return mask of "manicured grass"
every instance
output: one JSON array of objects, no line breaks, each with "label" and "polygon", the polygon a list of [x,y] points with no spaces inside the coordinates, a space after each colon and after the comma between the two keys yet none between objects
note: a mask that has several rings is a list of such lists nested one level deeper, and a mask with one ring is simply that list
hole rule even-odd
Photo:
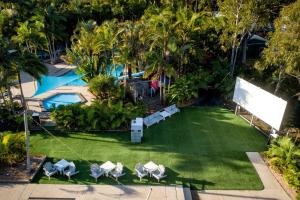
[{"label": "manicured grass", "polygon": [[[182,184],[199,189],[262,189],[263,186],[252,165],[249,161],[245,153],[248,151],[263,151],[265,148],[265,138],[252,128],[246,122],[227,110],[222,108],[212,107],[199,107],[197,108],[188,108],[184,109],[179,113],[164,121],[145,130],[143,144],[130,144],[130,133],[99,133],[95,134],[85,133],[67,133],[56,134],[55,138],[43,132],[39,133],[35,133],[31,135],[31,152],[38,154],[45,154],[53,161],[64,159],[75,162],[80,172],[77,176],[76,174],[69,183],[66,177],[56,175],[49,181],[41,172],[34,181],[40,183],[64,183],[95,184],[94,180],[89,175],[89,163],[102,163],[108,160],[115,162],[122,162],[126,168],[125,169],[126,175],[119,180],[124,184],[157,184],[156,180],[151,178],[139,182],[138,178],[133,174],[135,164],[139,162],[145,163],[150,160],[165,165],[168,177],[159,184]],[[117,184],[114,180],[105,177],[101,177],[97,184]]]}]

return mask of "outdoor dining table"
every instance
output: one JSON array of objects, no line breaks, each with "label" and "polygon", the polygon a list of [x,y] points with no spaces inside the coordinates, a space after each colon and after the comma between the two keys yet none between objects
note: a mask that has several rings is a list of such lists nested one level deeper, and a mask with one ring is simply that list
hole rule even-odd
[{"label": "outdoor dining table", "polygon": [[108,177],[109,172],[111,172],[114,168],[115,170],[116,165],[110,161],[108,161],[104,163],[99,167],[102,169],[103,169],[107,177]]},{"label": "outdoor dining table", "polygon": [[69,166],[69,162],[63,159],[54,164],[54,167],[61,173],[59,174],[63,174],[64,173],[64,169],[65,169]]},{"label": "outdoor dining table", "polygon": [[144,165],[145,170],[149,173],[150,177],[152,176],[152,173],[158,169],[158,164],[157,166],[154,162],[150,161]]}]

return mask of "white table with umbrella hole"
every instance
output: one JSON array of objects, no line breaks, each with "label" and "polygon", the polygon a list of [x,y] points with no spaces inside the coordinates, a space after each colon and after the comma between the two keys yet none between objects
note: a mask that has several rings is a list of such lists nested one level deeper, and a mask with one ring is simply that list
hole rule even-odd
[{"label": "white table with umbrella hole", "polygon": [[104,163],[99,167],[102,169],[103,169],[107,177],[108,177],[109,172],[111,172],[114,168],[115,170],[116,165],[110,161],[108,161]]},{"label": "white table with umbrella hole", "polygon": [[149,173],[150,177],[152,176],[152,173],[158,169],[158,164],[157,166],[154,162],[150,161],[144,165],[145,170]]},{"label": "white table with umbrella hole", "polygon": [[69,166],[69,162],[63,159],[54,164],[54,167],[61,173],[59,174],[63,174],[65,169]]}]

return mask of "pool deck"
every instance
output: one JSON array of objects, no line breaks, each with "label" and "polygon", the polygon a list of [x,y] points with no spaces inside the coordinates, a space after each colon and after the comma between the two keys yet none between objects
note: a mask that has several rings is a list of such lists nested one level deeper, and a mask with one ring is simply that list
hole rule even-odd
[{"label": "pool deck", "polygon": [[[58,93],[78,93],[82,95],[86,100],[86,105],[90,105],[93,99],[95,98],[94,95],[89,92],[87,86],[65,86],[59,87],[55,89],[41,94],[33,97],[37,89],[36,81],[28,74],[24,72],[21,72],[22,89],[23,89],[24,96],[26,100],[28,107],[29,110],[35,112],[41,112],[45,111],[42,105],[42,101],[45,99]],[[55,76],[61,76],[67,73],[71,70],[75,68],[77,66],[60,63],[60,64],[53,65],[47,64],[46,65],[48,69],[48,75]],[[12,90],[13,95],[16,96],[20,95],[20,91],[18,87],[13,87]]]}]

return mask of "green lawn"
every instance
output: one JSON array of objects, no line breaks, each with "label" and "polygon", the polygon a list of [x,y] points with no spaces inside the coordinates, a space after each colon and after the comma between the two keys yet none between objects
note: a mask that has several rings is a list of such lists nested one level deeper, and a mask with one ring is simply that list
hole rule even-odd
[{"label": "green lawn", "polygon": [[[139,162],[145,163],[150,160],[165,165],[168,177],[161,182],[161,184],[182,184],[199,189],[262,189],[263,186],[252,165],[249,161],[245,153],[248,151],[263,151],[265,148],[266,139],[254,129],[249,126],[246,122],[225,109],[213,107],[200,107],[198,108],[188,108],[184,109],[179,113],[164,121],[145,130],[142,144],[130,144],[130,133],[99,133],[95,134],[85,133],[67,133],[56,134],[55,138],[44,133],[31,133],[31,152],[37,154],[46,154],[53,161],[64,159],[75,162],[80,172],[79,174],[74,176],[72,180],[68,182],[66,177],[62,177],[55,175],[50,181],[41,173],[36,177],[35,182],[42,183],[64,183],[95,184],[94,180],[89,175],[89,163],[102,163],[108,160],[115,162],[118,161],[124,163],[126,175],[119,180],[124,184],[157,184],[156,180],[151,179],[140,182],[137,177],[133,174],[135,164]],[[98,184],[115,184],[117,183],[109,178],[104,177],[99,179]],[[68,146],[62,145],[61,142]]]}]

